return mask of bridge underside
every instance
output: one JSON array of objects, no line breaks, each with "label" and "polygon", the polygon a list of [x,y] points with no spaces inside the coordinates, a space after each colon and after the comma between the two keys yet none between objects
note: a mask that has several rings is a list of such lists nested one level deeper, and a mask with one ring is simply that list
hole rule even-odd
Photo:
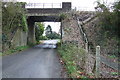
[{"label": "bridge underside", "polygon": [[33,9],[35,8],[28,8],[27,10],[27,14],[30,15],[35,14],[39,15],[40,13],[40,15],[45,14],[57,14],[63,12],[64,12],[66,11],[61,8],[47,8],[49,9],[43,8],[44,9],[38,8]]},{"label": "bridge underside", "polygon": [[[61,22],[61,20],[59,14],[64,13],[65,11],[65,13],[71,10],[71,2],[62,2],[62,8],[27,8],[27,14],[25,14],[29,17],[27,18],[28,24],[28,30],[29,28],[28,32],[29,30],[28,35],[28,43],[35,43],[35,27],[34,26],[35,22]],[[62,34],[62,29],[61,32]]]},{"label": "bridge underside", "polygon": [[32,20],[34,22],[61,22],[60,17],[58,16],[29,16],[28,19]]},{"label": "bridge underside", "polygon": [[35,43],[35,25],[34,27],[35,22],[61,22],[61,20],[59,16],[29,16],[27,20],[28,24],[28,44],[31,43],[29,44],[34,43]]}]

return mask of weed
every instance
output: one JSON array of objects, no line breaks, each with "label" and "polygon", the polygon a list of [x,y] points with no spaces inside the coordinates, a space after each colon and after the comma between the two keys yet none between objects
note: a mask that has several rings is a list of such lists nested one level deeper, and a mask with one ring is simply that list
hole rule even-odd
[{"label": "weed", "polygon": [[10,49],[2,54],[4,56],[5,55],[9,55],[14,53],[19,52],[28,48],[30,47],[28,46],[21,46],[14,48]]},{"label": "weed", "polygon": [[[61,48],[59,45],[58,47],[58,51],[60,54],[60,55],[64,61],[65,62],[65,66],[67,70],[69,77],[73,78],[77,78],[75,77],[80,76],[80,73],[79,75],[78,70],[83,71],[81,70],[77,67],[77,65],[78,67],[77,62],[81,61],[80,60],[81,57],[83,62],[83,60],[85,55],[85,50],[81,48],[79,48],[75,45],[71,44],[62,44]],[[86,76],[82,77],[85,78],[85,77]]]}]

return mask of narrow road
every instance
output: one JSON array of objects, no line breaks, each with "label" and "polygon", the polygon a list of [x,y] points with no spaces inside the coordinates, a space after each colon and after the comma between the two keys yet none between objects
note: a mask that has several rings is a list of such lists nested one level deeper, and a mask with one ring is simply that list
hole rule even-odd
[{"label": "narrow road", "polygon": [[60,63],[59,62],[59,61],[56,50],[54,49],[40,49],[39,47],[35,47],[24,51],[17,54],[12,55],[8,56],[4,56],[2,59],[2,77],[5,78],[61,78],[61,69],[62,67]]}]

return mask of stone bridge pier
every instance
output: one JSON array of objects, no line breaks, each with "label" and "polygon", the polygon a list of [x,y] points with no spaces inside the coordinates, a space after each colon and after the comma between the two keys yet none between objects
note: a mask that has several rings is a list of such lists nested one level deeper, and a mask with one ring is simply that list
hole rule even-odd
[{"label": "stone bridge pier", "polygon": [[29,17],[27,20],[28,24],[28,44],[36,43],[35,42],[35,25],[34,27],[35,22]]}]

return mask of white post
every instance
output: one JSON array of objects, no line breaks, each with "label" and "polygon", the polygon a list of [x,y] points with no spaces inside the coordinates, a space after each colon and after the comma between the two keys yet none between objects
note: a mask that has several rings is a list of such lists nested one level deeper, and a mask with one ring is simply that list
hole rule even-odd
[{"label": "white post", "polygon": [[85,47],[87,54],[88,52],[88,43],[85,43]]},{"label": "white post", "polygon": [[99,78],[100,74],[100,46],[97,46],[96,49],[96,78]]},{"label": "white post", "polygon": [[89,67],[88,56],[89,55],[88,52],[89,54],[88,49],[88,43],[85,43],[85,51],[86,49],[85,58],[85,63],[84,67],[86,71],[87,74],[89,70],[87,69],[89,69],[88,65]]}]

